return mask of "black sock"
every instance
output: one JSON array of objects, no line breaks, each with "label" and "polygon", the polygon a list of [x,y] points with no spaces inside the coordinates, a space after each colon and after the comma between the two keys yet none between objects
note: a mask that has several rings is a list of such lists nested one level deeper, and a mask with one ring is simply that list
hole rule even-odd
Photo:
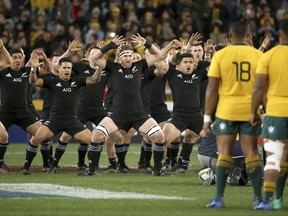
[{"label": "black sock", "polygon": [[182,148],[182,167],[187,168],[188,168],[188,165],[190,161],[190,157],[194,144],[190,143],[184,143],[183,141]]},{"label": "black sock", "polygon": [[112,157],[114,158],[109,158],[110,167],[113,168],[117,169],[117,162],[116,157]]},{"label": "black sock", "polygon": [[115,145],[115,149],[118,160],[118,162],[120,166],[121,167],[122,167],[126,166],[125,161],[125,157],[126,153],[125,152],[125,148],[123,144],[121,145]]},{"label": "black sock", "polygon": [[32,144],[29,142],[26,149],[26,156],[25,163],[23,168],[29,170],[32,162],[37,153],[37,148],[38,150],[37,146],[30,145]]},{"label": "black sock", "polygon": [[85,163],[85,157],[88,150],[88,145],[84,143],[79,143],[78,150],[78,166],[84,165]]},{"label": "black sock", "polygon": [[51,142],[50,144],[51,140],[46,141],[42,142],[40,146],[40,150],[42,157],[43,163],[43,167],[47,168],[48,167],[49,167],[50,154]]},{"label": "black sock", "polygon": [[143,165],[145,162],[145,142],[142,138],[141,145],[140,157],[139,160],[138,165]]},{"label": "black sock", "polygon": [[127,154],[129,149],[130,143],[124,143],[123,145],[124,147],[125,157],[125,159]]},{"label": "black sock", "polygon": [[146,143],[145,144],[145,150],[144,148],[145,152],[145,168],[150,167],[151,165],[150,163],[152,155],[152,144]]},{"label": "black sock", "polygon": [[155,143],[154,148],[154,170],[156,171],[160,171],[162,167],[162,162],[165,148],[164,143]]},{"label": "black sock", "polygon": [[0,143],[0,161],[4,161],[4,156],[5,154],[9,143]]},{"label": "black sock", "polygon": [[99,162],[101,154],[103,147],[103,142],[99,143],[95,143],[91,142],[91,144],[89,146],[89,153],[88,151],[89,157],[89,170],[92,172],[94,172],[97,166],[98,169],[99,165]]},{"label": "black sock", "polygon": [[170,164],[171,160],[171,150],[170,145],[168,145],[166,153],[165,164]]},{"label": "black sock", "polygon": [[170,150],[171,164],[172,168],[173,167],[177,164],[177,159],[179,150],[179,146],[180,142],[172,142],[169,146]]},{"label": "black sock", "polygon": [[57,167],[60,160],[62,156],[65,152],[66,151],[67,143],[64,143],[59,140],[58,141],[56,144],[56,146],[55,155],[53,159],[53,163],[52,165],[53,167]]}]

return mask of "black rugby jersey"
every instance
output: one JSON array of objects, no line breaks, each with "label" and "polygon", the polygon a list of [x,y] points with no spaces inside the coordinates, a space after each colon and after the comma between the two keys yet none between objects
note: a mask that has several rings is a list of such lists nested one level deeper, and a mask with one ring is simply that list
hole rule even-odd
[{"label": "black rugby jersey", "polygon": [[[41,91],[41,98],[43,99],[43,103],[42,112],[50,113],[51,105],[51,97],[48,89],[46,88],[42,88]],[[47,74],[39,75],[39,78],[49,78],[54,79],[52,78],[57,78],[58,76],[52,73],[45,73]]]},{"label": "black rugby jersey", "polygon": [[142,77],[141,87],[140,91],[141,93],[142,103],[144,107],[145,112],[149,114],[150,114],[151,110],[151,105],[150,100],[152,84],[155,81],[153,81],[156,77],[155,73],[154,72],[155,68],[153,67],[149,68],[148,68],[143,72]]},{"label": "black rugby jersey", "polygon": [[145,59],[132,63],[131,68],[127,69],[123,68],[120,63],[115,63],[111,61],[107,61],[105,71],[112,76],[111,80],[113,88],[114,95],[113,100],[113,110],[118,111],[131,113],[132,112],[140,112],[144,111],[142,103],[140,90],[141,86],[141,82],[142,72],[144,70],[148,67]]},{"label": "black rugby jersey", "polygon": [[173,112],[175,111],[179,111],[192,112],[193,110],[198,111],[200,111],[200,90],[201,82],[206,78],[207,74],[203,74],[200,70],[193,71],[193,73],[191,74],[185,74],[175,69],[175,66],[170,64],[169,69],[166,75],[168,79],[168,80],[172,93],[174,105],[173,106]]},{"label": "black rugby jersey", "polygon": [[168,110],[167,106],[166,102],[165,104],[166,98],[165,89],[167,81],[167,77],[165,76],[161,76],[163,77],[158,77],[153,80],[151,92],[151,110]]},{"label": "black rugby jersey", "polygon": [[[92,113],[96,111],[94,110],[102,110],[104,109],[103,104],[103,95],[109,75],[103,70],[101,73],[101,79],[99,83],[97,83],[87,86],[84,87],[79,90],[79,94],[77,100],[77,111],[80,111],[86,113]],[[92,68],[87,64],[80,62],[78,63],[74,63],[72,69],[78,76],[87,78],[87,77],[91,76],[95,73],[95,69]]]},{"label": "black rugby jersey", "polygon": [[42,87],[46,87],[49,91],[51,98],[51,109],[50,118],[67,118],[76,117],[75,108],[76,103],[75,102],[77,95],[78,89],[85,85],[86,85],[86,78],[80,78],[76,76],[67,81],[65,81],[57,77],[47,77],[43,78],[44,83]]},{"label": "black rugby jersey", "polygon": [[26,67],[19,69],[21,70],[15,71],[9,67],[0,72],[0,77],[1,99],[1,107],[5,109],[11,110],[11,109],[15,110],[16,109],[25,109],[28,107],[27,94],[28,87],[29,81],[29,76],[31,68],[30,67]]}]

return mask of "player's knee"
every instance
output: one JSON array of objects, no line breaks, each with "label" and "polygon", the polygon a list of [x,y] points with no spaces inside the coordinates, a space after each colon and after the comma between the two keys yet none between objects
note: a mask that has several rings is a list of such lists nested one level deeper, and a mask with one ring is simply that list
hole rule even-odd
[{"label": "player's knee", "polygon": [[280,172],[280,164],[283,152],[285,145],[284,143],[278,140],[274,141],[273,140],[269,140],[268,142],[264,144],[264,149],[265,151],[270,153],[266,158],[266,164],[264,168],[264,171],[269,170],[275,170]]},{"label": "player's knee", "polygon": [[106,127],[102,125],[100,125],[96,126],[96,127],[92,134],[92,141],[97,143],[100,142],[104,142],[105,139],[108,135],[109,137],[109,132],[106,128]]},{"label": "player's knee", "polygon": [[32,136],[30,140],[30,143],[35,146],[37,146],[42,142],[45,140],[39,136]]},{"label": "player's knee", "polygon": [[60,141],[64,143],[68,143],[70,141],[72,137],[70,135],[66,133],[62,133],[61,138],[60,136]]},{"label": "player's knee", "polygon": [[7,131],[0,131],[0,142],[3,143],[8,143],[8,135]]},{"label": "player's knee", "polygon": [[162,131],[160,126],[158,125],[153,125],[146,133],[148,137],[150,137],[154,142],[159,143],[163,143],[165,141],[165,137],[163,131]]}]

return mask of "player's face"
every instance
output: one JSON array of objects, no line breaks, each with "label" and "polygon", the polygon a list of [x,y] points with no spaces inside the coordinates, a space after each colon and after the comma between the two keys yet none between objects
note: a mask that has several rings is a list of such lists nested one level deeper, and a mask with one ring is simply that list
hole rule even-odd
[{"label": "player's face", "polygon": [[191,53],[193,56],[195,61],[201,61],[203,59],[203,55],[204,55],[203,49],[201,45],[197,45],[199,46],[193,46],[191,52]]},{"label": "player's face", "polygon": [[192,57],[186,57],[184,58],[183,58],[177,69],[181,71],[182,73],[187,74],[192,74],[192,73],[194,69],[194,61]]},{"label": "player's face", "polygon": [[132,54],[128,54],[130,55],[125,55],[121,57],[120,57],[119,61],[120,59],[120,64],[125,68],[130,68],[132,65],[134,57]]},{"label": "player's face", "polygon": [[60,77],[61,79],[66,81],[70,79],[72,71],[72,63],[70,62],[62,62],[59,66],[59,71]]},{"label": "player's face", "polygon": [[12,57],[12,61],[11,66],[12,69],[17,71],[18,70],[22,67],[24,60],[24,55],[21,53],[15,53],[10,57]]},{"label": "player's face", "polygon": [[51,61],[52,67],[54,71],[58,72],[59,67],[58,62],[58,58],[59,60],[60,56],[54,56]]}]

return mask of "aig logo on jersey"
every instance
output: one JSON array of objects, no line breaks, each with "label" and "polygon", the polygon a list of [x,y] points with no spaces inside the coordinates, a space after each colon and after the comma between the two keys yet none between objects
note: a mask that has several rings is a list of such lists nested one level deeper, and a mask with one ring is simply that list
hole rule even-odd
[{"label": "aig logo on jersey", "polygon": [[273,134],[274,134],[276,130],[275,127],[270,125],[270,126],[267,127],[268,133],[272,135]]},{"label": "aig logo on jersey", "polygon": [[62,92],[71,92],[72,90],[72,88],[68,87],[67,88],[63,88]]},{"label": "aig logo on jersey", "polygon": [[123,77],[125,77],[125,79],[132,79],[134,77],[133,74],[127,74]]},{"label": "aig logo on jersey", "polygon": [[22,79],[20,78],[13,78],[13,82],[22,82]]}]

